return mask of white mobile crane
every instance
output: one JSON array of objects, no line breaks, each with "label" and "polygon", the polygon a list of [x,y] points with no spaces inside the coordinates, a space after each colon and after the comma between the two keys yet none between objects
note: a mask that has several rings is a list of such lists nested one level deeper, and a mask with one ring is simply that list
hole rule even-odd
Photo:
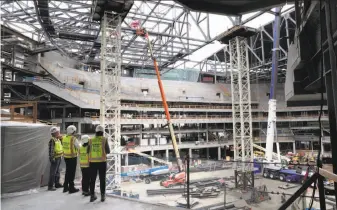
[{"label": "white mobile crane", "polygon": [[[272,66],[271,84],[270,89],[270,98],[268,104],[269,105],[268,114],[267,136],[266,139],[266,150],[265,157],[267,161],[268,162],[272,162],[274,160],[273,157],[273,147],[275,136],[276,131],[277,133],[276,126],[276,109],[277,103],[275,94],[276,84],[277,84],[278,68],[279,47],[280,25],[280,16],[281,8],[283,7],[278,7],[276,8],[275,9],[275,21],[273,25],[273,43]],[[281,158],[280,153],[279,144],[277,141],[277,158],[278,162],[281,162]]]}]

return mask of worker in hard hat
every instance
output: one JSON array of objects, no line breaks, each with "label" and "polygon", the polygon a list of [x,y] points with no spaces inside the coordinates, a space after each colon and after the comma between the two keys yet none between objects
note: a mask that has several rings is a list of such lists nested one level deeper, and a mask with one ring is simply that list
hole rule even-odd
[{"label": "worker in hard hat", "polygon": [[82,175],[82,195],[87,196],[91,195],[90,194],[89,190],[90,178],[89,158],[89,157],[87,149],[88,150],[89,135],[83,135],[81,138],[81,144],[79,152],[80,158],[80,164]]},{"label": "worker in hard hat", "polygon": [[90,198],[90,202],[94,202],[97,198],[95,194],[95,183],[97,176],[97,171],[99,174],[100,183],[101,201],[104,202],[105,200],[105,193],[106,177],[107,159],[106,155],[110,153],[110,149],[107,140],[104,136],[104,127],[100,125],[99,124],[96,128],[95,133],[96,131],[95,137],[89,140],[88,150],[89,158],[89,163],[91,172],[90,191],[91,196]]},{"label": "worker in hard hat", "polygon": [[48,190],[51,191],[55,191],[57,187],[58,188],[60,188],[64,186],[59,182],[60,180],[60,174],[59,169],[61,161],[61,159],[63,155],[63,149],[62,144],[59,138],[60,134],[60,130],[56,127],[52,127],[50,130],[51,136],[52,136],[49,142],[49,159],[51,164],[50,166],[50,170],[48,186]]},{"label": "worker in hard hat", "polygon": [[71,125],[66,128],[67,134],[62,139],[63,148],[64,154],[64,158],[66,166],[66,170],[64,184],[63,192],[75,193],[79,191],[79,189],[75,189],[74,182],[77,164],[77,154],[80,147],[80,145],[77,139],[74,135],[76,132],[76,127],[73,125]]}]

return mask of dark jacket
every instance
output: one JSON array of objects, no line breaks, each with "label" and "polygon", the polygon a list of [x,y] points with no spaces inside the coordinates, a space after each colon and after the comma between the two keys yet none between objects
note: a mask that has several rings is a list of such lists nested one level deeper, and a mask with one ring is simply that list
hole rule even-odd
[{"label": "dark jacket", "polygon": [[53,160],[55,160],[54,155],[55,142],[53,138],[51,138],[49,142],[49,159],[52,163]]}]

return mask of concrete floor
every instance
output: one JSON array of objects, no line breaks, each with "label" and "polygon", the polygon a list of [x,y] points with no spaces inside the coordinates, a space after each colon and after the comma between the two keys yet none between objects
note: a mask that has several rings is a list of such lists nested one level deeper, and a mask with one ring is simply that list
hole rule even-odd
[{"label": "concrete floor", "polygon": [[[159,185],[159,181],[155,181],[150,184],[145,184],[144,182],[138,183],[133,182],[123,183],[122,188],[127,191],[131,191],[135,193],[139,193],[141,200],[152,203],[158,203],[166,205],[174,206],[178,203],[175,202],[183,196],[179,195],[169,195],[147,196],[146,190],[151,189],[157,189],[164,188]],[[248,205],[241,197],[243,196],[242,193],[235,191],[227,191],[226,198],[226,203],[234,203],[237,207],[248,206],[255,210],[259,210],[264,209],[268,210],[272,209],[276,209],[282,205],[281,200],[281,195],[269,194],[271,198],[270,200],[264,201],[258,204]],[[283,190],[277,187],[287,184],[278,180],[274,180],[262,178],[255,180],[255,186],[259,186],[266,185],[269,192],[273,191],[274,192],[292,194],[297,191],[300,186],[299,184],[293,184],[297,186],[291,189]],[[223,170],[219,171],[207,172],[191,173],[191,180],[195,179],[199,179],[215,177],[228,177],[234,175],[234,171],[230,169],[228,170]],[[210,205],[224,202],[224,195],[222,191],[219,196],[215,198],[209,198],[199,199],[199,204],[194,207],[199,208]],[[314,203],[313,207],[319,207],[319,203],[315,202]],[[311,189],[309,189],[307,195],[311,196],[312,192]],[[285,197],[287,200],[290,196],[289,195]],[[318,192],[316,190],[316,196],[318,196]],[[235,184],[230,182],[228,183],[233,185]],[[307,202],[309,204],[309,197]]]},{"label": "concrete floor", "polygon": [[102,203],[99,196],[95,202],[91,203],[89,201],[89,197],[85,197],[78,193],[72,194],[62,193],[61,188],[54,192],[46,191],[45,187],[40,189],[37,193],[33,193],[28,195],[24,195],[10,198],[2,198],[1,203],[1,208],[8,210],[42,210],[46,209],[51,210],[63,210],[67,209],[78,210],[94,209],[105,210],[111,209],[134,210],[173,210],[178,208],[155,205],[134,201],[127,199],[118,198],[112,197],[107,197],[106,201]]},{"label": "concrete floor", "polygon": [[[89,202],[89,197],[84,197],[79,193],[73,194],[71,195],[62,193],[61,188],[55,192],[46,191],[46,188],[42,188],[34,193],[8,198],[2,198],[1,205],[2,208],[8,210],[19,210],[23,209],[32,210],[41,210],[45,209],[52,210],[76,209],[80,210],[85,209],[91,210],[92,208],[104,210],[105,209],[112,209],[133,210],[167,210],[178,209],[174,207],[169,207],[165,205],[174,206],[178,204],[175,202],[183,197],[180,195],[171,195],[147,196],[146,191],[148,189],[157,189],[164,188],[159,185],[159,180],[150,184],[130,182],[126,182],[122,184],[122,189],[129,192],[139,193],[139,201],[128,199],[112,197],[107,197],[106,202],[102,203],[99,196],[96,202],[92,203]],[[295,188],[284,190],[278,188],[278,186],[286,184],[286,183],[280,181],[261,178],[255,180],[255,186],[266,185],[268,191],[292,194],[298,189],[300,185]],[[270,194],[271,199],[257,204],[250,205],[251,208],[255,210],[259,209],[276,209],[281,206],[281,196]],[[190,180],[214,177],[226,177],[233,176],[234,172],[233,170],[224,170],[220,171],[192,173]],[[242,198],[242,193],[234,191],[227,191],[226,198],[227,203],[234,203],[237,207],[246,206],[248,205]],[[219,196],[215,198],[209,198],[199,199],[199,204],[194,208],[199,208],[205,206],[220,203],[224,201],[224,195],[222,191]],[[319,207],[318,203],[314,201],[314,207]],[[312,193],[311,189],[309,189],[307,195],[311,195]],[[307,200],[307,206],[309,202],[309,197]],[[318,192],[316,192],[316,196],[318,196]],[[287,200],[290,196],[286,196]],[[156,204],[163,204],[160,206]]]}]

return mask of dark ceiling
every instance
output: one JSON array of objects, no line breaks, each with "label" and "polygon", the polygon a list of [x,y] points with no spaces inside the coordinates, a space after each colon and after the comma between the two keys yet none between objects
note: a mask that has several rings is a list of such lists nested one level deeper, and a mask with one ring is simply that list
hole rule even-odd
[{"label": "dark ceiling", "polygon": [[192,10],[211,13],[229,15],[239,15],[264,9],[272,8],[278,5],[283,5],[288,2],[293,2],[290,0],[174,0],[176,1]]}]

